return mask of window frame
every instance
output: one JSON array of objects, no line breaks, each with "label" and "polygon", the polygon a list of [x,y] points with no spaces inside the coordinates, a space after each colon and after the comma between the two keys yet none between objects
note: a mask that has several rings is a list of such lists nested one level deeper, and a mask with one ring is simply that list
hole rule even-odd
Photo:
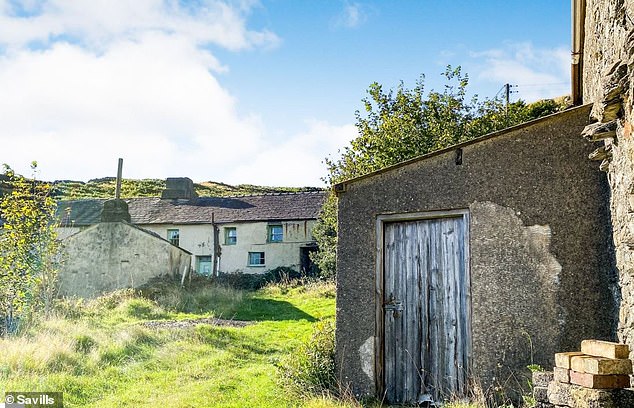
[{"label": "window frame", "polygon": [[[263,251],[249,251],[248,254],[247,265],[251,267],[264,267],[266,263],[265,252]],[[252,263],[253,258],[251,258],[255,255],[258,255],[258,263]]]},{"label": "window frame", "polygon": [[[237,243],[237,228],[235,227],[224,227],[224,244],[227,245],[236,245]],[[231,232],[233,232],[233,236],[232,237]]]},{"label": "window frame", "polygon": [[[177,228],[169,228],[171,229],[167,229],[167,240],[173,245],[181,247],[180,246],[180,230]],[[173,233],[175,233],[175,236],[173,236]]]},{"label": "window frame", "polygon": [[[267,242],[270,243],[277,243],[284,242],[284,229],[282,224],[269,224],[267,230]],[[276,229],[279,228],[279,233],[274,233],[274,229]],[[274,239],[274,237],[278,236],[279,234],[279,239]]]},{"label": "window frame", "polygon": [[[201,275],[206,276],[211,276],[212,272],[213,265],[212,264],[212,256],[208,255],[197,255],[196,258],[196,272]],[[200,269],[201,262],[204,258],[204,263],[209,265],[209,273],[204,275]]]}]

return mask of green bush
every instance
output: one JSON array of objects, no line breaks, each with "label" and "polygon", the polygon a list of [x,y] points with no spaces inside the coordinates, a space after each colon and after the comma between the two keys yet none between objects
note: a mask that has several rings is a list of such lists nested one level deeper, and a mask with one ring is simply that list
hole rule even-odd
[{"label": "green bush", "polygon": [[284,383],[294,389],[301,392],[305,390],[316,392],[327,390],[336,391],[335,362],[335,326],[333,320],[318,321],[314,326],[313,331],[308,341],[304,342],[296,351],[282,360],[279,366],[280,375]]},{"label": "green bush", "polygon": [[304,275],[289,267],[278,267],[267,271],[263,274],[233,273],[221,273],[217,276],[210,278],[211,281],[217,284],[229,286],[233,288],[252,291],[257,290],[269,284],[273,283],[288,282],[300,279],[304,277]]}]

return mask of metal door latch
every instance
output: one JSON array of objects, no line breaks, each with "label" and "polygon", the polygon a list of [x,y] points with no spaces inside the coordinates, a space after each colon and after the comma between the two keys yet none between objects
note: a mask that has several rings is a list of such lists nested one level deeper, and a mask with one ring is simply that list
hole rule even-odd
[{"label": "metal door latch", "polygon": [[388,311],[392,311],[394,319],[400,317],[401,313],[403,310],[403,306],[402,302],[395,299],[393,295],[391,295],[389,301],[383,304],[384,310],[387,314]]}]

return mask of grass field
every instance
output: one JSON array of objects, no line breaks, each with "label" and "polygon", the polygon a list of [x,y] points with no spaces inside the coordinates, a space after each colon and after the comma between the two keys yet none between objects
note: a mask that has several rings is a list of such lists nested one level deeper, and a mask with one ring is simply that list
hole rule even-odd
[{"label": "grass field", "polygon": [[[321,283],[295,287],[272,286],[253,293],[220,287],[208,287],[184,294],[173,291],[161,294],[158,303],[128,292],[121,292],[87,303],[67,302],[58,316],[39,323],[17,337],[0,340],[0,396],[6,391],[62,391],[66,407],[268,407],[307,406],[316,407],[345,406],[328,397],[309,397],[291,392],[280,383],[276,367],[280,360],[299,346],[310,334],[312,325],[321,319],[333,318],[335,310],[334,285]],[[146,322],[182,321],[209,317],[242,320],[252,323],[243,327],[218,326],[208,324],[147,327]]]},{"label": "grass field", "polygon": [[[351,398],[336,398],[327,393],[299,392],[282,381],[279,368],[286,361],[297,358],[299,349],[306,343],[318,322],[331,320],[335,313],[335,284],[322,282],[299,285],[273,285],[255,292],[242,291],[222,286],[194,285],[193,289],[184,291],[171,284],[143,296],[130,290],[117,292],[88,302],[66,300],[60,303],[55,316],[31,325],[18,336],[0,339],[0,403],[6,391],[34,391],[63,392],[65,407],[109,408],[114,407],[260,407],[358,408],[363,405]],[[482,404],[455,403],[443,405],[446,408],[479,408]],[[380,402],[368,401],[363,406],[380,407]],[[212,318],[221,319],[222,325],[208,323]]]}]

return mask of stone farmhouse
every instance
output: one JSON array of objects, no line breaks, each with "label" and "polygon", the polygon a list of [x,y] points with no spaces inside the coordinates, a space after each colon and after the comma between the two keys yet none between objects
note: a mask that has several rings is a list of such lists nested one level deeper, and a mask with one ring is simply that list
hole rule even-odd
[{"label": "stone farmhouse", "polygon": [[[270,194],[233,197],[197,197],[193,189],[193,182],[187,178],[170,178],[161,197],[126,199],[131,224],[153,233],[191,254],[191,268],[202,275],[225,273],[261,273],[279,267],[288,267],[298,271],[310,270],[311,265],[309,254],[317,248],[312,232],[326,193],[320,191],[312,192]],[[62,201],[58,203],[58,212],[61,221],[60,236],[64,239],[76,233],[99,223],[105,199]]]}]

